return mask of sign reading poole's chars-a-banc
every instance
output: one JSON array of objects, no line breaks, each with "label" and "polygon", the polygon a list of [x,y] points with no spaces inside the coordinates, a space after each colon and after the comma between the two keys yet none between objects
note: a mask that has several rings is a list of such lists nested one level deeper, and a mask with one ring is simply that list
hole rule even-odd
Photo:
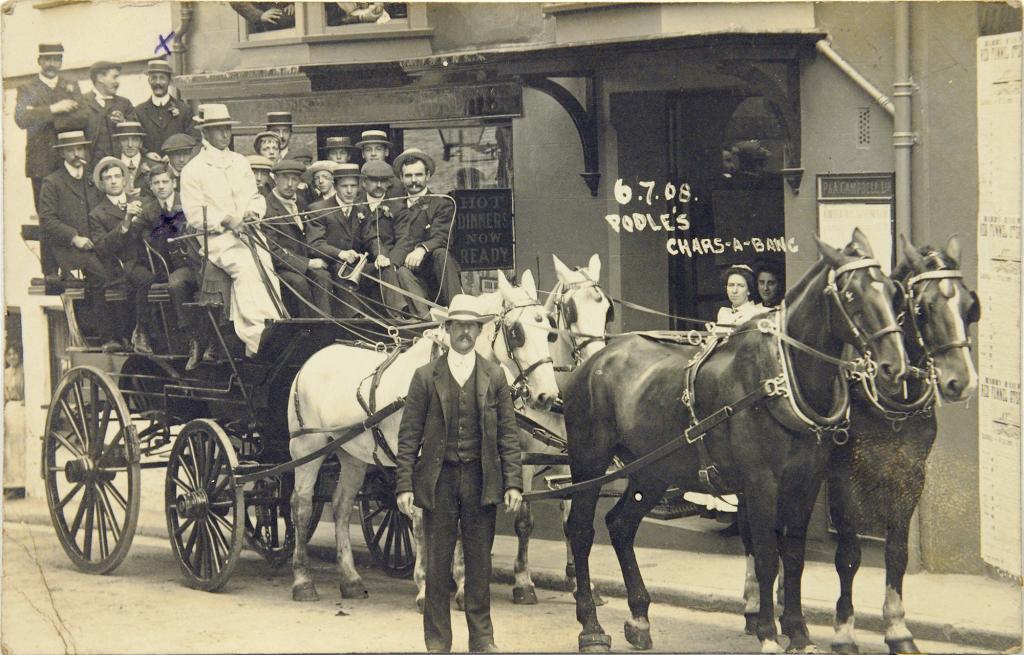
[{"label": "sign reading poole's chars-a-banc", "polygon": [[456,223],[453,254],[463,271],[502,269],[515,269],[515,243],[512,189],[497,189],[470,189],[453,191],[452,195],[457,203]]}]

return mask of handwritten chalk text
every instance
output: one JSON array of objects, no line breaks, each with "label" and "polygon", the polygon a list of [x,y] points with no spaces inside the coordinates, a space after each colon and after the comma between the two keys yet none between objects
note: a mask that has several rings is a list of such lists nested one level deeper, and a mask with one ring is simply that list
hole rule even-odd
[{"label": "handwritten chalk text", "polygon": [[666,249],[669,254],[690,257],[697,255],[723,254],[727,252],[736,253],[743,252],[762,253],[766,252],[795,253],[800,250],[795,238],[777,237],[768,237],[764,238],[752,237],[748,239],[712,237],[677,237],[666,239]]}]

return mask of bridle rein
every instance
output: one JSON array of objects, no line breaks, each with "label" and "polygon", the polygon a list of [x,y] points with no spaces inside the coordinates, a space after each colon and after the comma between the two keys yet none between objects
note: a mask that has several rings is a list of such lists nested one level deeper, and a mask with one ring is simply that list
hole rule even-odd
[{"label": "bridle rein", "polygon": [[531,396],[528,381],[529,375],[538,368],[546,364],[553,363],[553,359],[548,355],[524,367],[516,354],[516,350],[523,347],[526,341],[525,329],[520,320],[509,321],[508,317],[509,313],[518,309],[525,309],[531,307],[543,307],[539,302],[534,302],[520,305],[503,305],[502,312],[498,318],[498,326],[493,335],[491,345],[493,351],[500,331],[503,338],[505,348],[511,361],[515,364],[518,374],[511,385],[514,398],[526,399]]}]

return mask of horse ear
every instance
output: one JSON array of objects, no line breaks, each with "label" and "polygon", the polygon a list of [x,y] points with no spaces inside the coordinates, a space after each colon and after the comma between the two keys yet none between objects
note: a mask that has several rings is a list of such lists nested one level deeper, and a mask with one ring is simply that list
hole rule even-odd
[{"label": "horse ear", "polygon": [[905,234],[901,234],[900,237],[904,255],[907,260],[910,264],[914,271],[921,272],[925,269],[923,258],[920,254],[917,247],[907,238]]},{"label": "horse ear", "polygon": [[854,229],[852,236],[852,242],[858,245],[865,256],[870,257],[874,257],[873,249],[866,235],[858,227]]},{"label": "horse ear", "polygon": [[944,250],[947,256],[959,263],[961,254],[961,245],[957,234],[952,234],[948,240]]},{"label": "horse ear", "polygon": [[837,268],[844,263],[844,255],[838,250],[829,245],[816,236],[814,237],[819,252],[825,260],[829,263],[832,268]]},{"label": "horse ear", "polygon": [[502,294],[504,296],[507,292],[511,290],[512,286],[505,275],[503,271],[499,269],[497,272],[497,285],[499,290]]},{"label": "horse ear", "polygon": [[567,266],[559,259],[557,255],[552,254],[553,262],[558,280],[564,284],[566,284],[569,276],[571,272]]},{"label": "horse ear", "polygon": [[601,261],[599,255],[596,253],[591,256],[588,265],[588,271],[593,281],[598,282],[600,278],[601,268]]},{"label": "horse ear", "polygon": [[520,277],[520,287],[526,291],[529,297],[536,301],[537,299],[537,293],[535,281],[531,270],[527,269]]}]

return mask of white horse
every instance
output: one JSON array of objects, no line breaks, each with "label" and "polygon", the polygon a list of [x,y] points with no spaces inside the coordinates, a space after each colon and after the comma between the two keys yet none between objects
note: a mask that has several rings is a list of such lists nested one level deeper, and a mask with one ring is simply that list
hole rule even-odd
[{"label": "white horse", "polygon": [[[290,455],[297,459],[323,446],[333,437],[367,418],[356,394],[367,398],[374,371],[387,359],[387,354],[359,347],[335,344],[318,351],[301,367],[292,384],[288,406],[289,431],[293,433],[300,429],[323,428],[323,432],[309,432],[290,440]],[[536,292],[531,273],[523,274],[523,288],[513,287],[499,272],[497,292],[481,296],[481,302],[499,317],[478,340],[478,351],[506,366],[525,372],[522,386],[530,391],[529,403],[536,407],[550,406],[558,392],[547,344],[547,330],[535,328],[548,325],[544,308],[536,300]],[[376,443],[368,430],[345,444],[337,454],[341,466],[332,502],[334,516],[338,567],[341,577],[340,590],[343,598],[364,598],[369,596],[353,561],[348,524],[355,499],[363,483],[367,466],[374,462]],[[295,534],[293,600],[315,602],[319,597],[308,572],[306,543],[315,484],[323,457],[296,468],[291,504]],[[381,407],[406,394],[415,370],[429,362],[434,344],[443,340],[437,333],[421,338],[396,358],[381,376],[376,392],[377,406]],[[401,412],[397,412],[378,424],[392,452],[396,451]],[[423,596],[423,577],[418,575],[419,598]],[[414,543],[416,554],[420,553],[419,543]]]}]

